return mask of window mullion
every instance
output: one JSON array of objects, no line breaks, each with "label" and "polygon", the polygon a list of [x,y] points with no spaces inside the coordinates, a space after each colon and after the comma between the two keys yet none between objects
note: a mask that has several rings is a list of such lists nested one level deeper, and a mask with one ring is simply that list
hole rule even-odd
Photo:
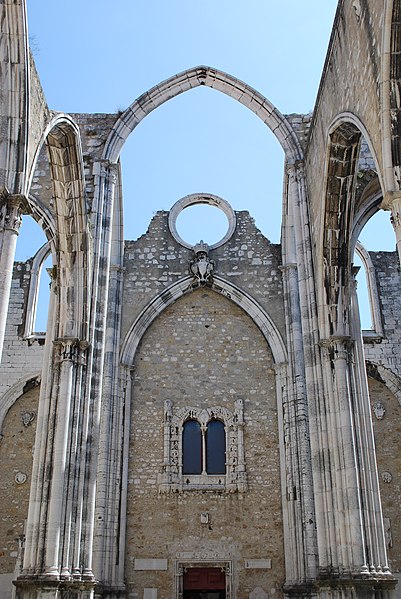
[{"label": "window mullion", "polygon": [[206,442],[207,426],[202,425],[201,427],[202,437],[202,475],[206,475],[207,474],[206,469]]}]

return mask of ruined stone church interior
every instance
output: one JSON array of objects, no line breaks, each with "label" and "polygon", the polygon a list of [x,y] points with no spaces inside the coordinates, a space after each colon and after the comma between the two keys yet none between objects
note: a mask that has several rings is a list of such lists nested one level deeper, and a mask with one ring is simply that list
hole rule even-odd
[{"label": "ruined stone church interior", "polygon": [[[0,599],[273,599],[277,598],[370,599],[401,597],[401,469],[401,0],[339,0],[313,112],[287,115],[247,83],[212,66],[196,66],[168,77],[115,113],[63,113],[48,105],[29,45],[25,0],[3,0],[0,4],[1,23],[0,202]],[[121,155],[126,141],[147,116],[166,102],[202,86],[218,91],[244,106],[276,139],[284,154],[280,242],[270,242],[248,210],[234,210],[229,199],[211,191],[192,190],[152,216],[145,233],[135,240],[125,240]],[[226,229],[213,243],[185,238],[179,226],[183,213],[202,205],[222,215]],[[359,240],[366,223],[384,211],[391,219],[394,251],[369,251]],[[33,218],[46,235],[46,243],[27,261],[14,260],[21,222]],[[49,282],[47,324],[36,330],[40,278]],[[363,271],[370,309],[370,326],[362,324],[357,279]]]}]

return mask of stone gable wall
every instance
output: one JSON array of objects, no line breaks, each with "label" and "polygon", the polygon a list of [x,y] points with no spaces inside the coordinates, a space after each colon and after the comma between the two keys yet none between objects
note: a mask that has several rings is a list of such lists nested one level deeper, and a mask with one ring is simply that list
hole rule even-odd
[{"label": "stone gable wall", "polygon": [[[280,267],[281,263],[281,249],[279,245],[271,244],[256,227],[248,212],[236,212],[237,226],[232,237],[222,246],[210,251],[209,258],[215,261],[215,270],[216,274],[237,286],[250,295],[263,307],[275,323],[284,341],[285,332],[282,283]],[[135,241],[125,241],[124,276],[124,288],[121,338],[124,338],[131,325],[146,305],[164,289],[189,274],[189,265],[194,256],[193,251],[182,246],[172,237],[168,227],[168,213],[160,211],[153,218],[146,234]]]}]

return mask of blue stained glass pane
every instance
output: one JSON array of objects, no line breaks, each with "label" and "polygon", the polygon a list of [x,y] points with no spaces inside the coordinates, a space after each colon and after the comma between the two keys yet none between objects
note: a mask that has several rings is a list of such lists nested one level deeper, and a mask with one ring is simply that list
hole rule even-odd
[{"label": "blue stained glass pane", "polygon": [[202,470],[202,441],[200,424],[194,420],[189,420],[184,423],[183,430],[183,474],[201,474]]},{"label": "blue stained glass pane", "polygon": [[206,446],[206,457],[207,467],[206,469],[208,474],[226,474],[226,467],[225,463],[226,459],[225,431],[223,422],[216,420],[211,420],[208,425],[207,429]]}]

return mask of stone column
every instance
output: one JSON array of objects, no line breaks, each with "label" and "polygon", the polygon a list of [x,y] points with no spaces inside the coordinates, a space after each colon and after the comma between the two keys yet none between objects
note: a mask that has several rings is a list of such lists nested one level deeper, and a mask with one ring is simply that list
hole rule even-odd
[{"label": "stone column", "polygon": [[26,212],[27,201],[25,197],[21,195],[11,195],[3,194],[3,198],[0,201],[0,288],[1,292],[0,297],[0,360],[2,353],[11,286],[13,268],[17,239],[22,221],[22,214]]},{"label": "stone column", "polygon": [[332,539],[338,562],[336,566],[340,573],[358,577],[369,575],[369,570],[367,565],[366,546],[363,523],[360,482],[358,472],[357,451],[355,433],[355,413],[352,394],[352,383],[349,370],[353,347],[353,341],[347,336],[331,338],[322,342],[323,352],[325,359],[327,385],[332,388],[328,404],[327,417],[327,426],[329,434],[329,453],[331,460],[329,466],[332,479],[331,488],[334,516],[334,527]]},{"label": "stone column", "polygon": [[41,381],[37,420],[37,428],[32,473],[29,507],[26,530],[26,542],[24,555],[23,574],[27,575],[40,574],[41,557],[44,550],[46,522],[47,485],[45,482],[46,458],[48,447],[51,442],[48,428],[50,415],[52,381],[54,376],[54,371],[51,366],[52,362],[53,348],[52,339],[54,338],[56,295],[57,291],[57,268],[53,267],[47,271],[51,277],[50,299],[46,332],[46,338]]},{"label": "stone column", "polygon": [[400,262],[401,264],[401,191],[388,191],[384,196],[381,206],[381,208],[391,211],[391,221],[395,232],[396,244]]},{"label": "stone column", "polygon": [[[90,390],[90,395],[85,406],[85,425],[88,441],[83,453],[83,470],[85,477],[83,484],[83,511],[85,518],[83,524],[80,551],[82,560],[82,580],[95,581],[94,563],[95,514],[97,499],[97,486],[99,457],[104,455],[107,442],[102,436],[101,427],[102,400],[103,396],[105,347],[107,339],[107,313],[109,296],[110,266],[114,196],[119,177],[119,165],[106,160],[94,164],[93,169],[96,189],[93,210],[96,215],[94,226],[94,252],[91,313],[90,317],[91,343],[88,360],[86,388]],[[98,487],[100,491],[99,499],[101,505],[106,498],[102,496],[102,487]],[[102,571],[96,573],[96,577],[102,576]],[[96,565],[102,567],[98,561]]]},{"label": "stone column", "polygon": [[353,271],[353,278],[351,292],[351,314],[352,336],[354,341],[353,384],[355,399],[356,441],[358,445],[358,461],[363,499],[363,510],[365,531],[369,558],[369,569],[372,574],[390,576],[388,563],[379,484],[369,393],[366,371],[358,302],[356,277],[359,267],[355,267]]},{"label": "stone column", "polygon": [[79,344],[76,339],[63,338],[55,341],[56,354],[55,358],[59,365],[59,376],[58,395],[53,452],[53,466],[48,509],[46,543],[45,563],[44,576],[48,578],[59,578],[61,573],[59,567],[61,559],[62,541],[62,535],[66,533],[63,515],[63,508],[65,508],[67,487],[67,474],[69,470],[67,462],[68,458],[68,448],[72,431],[70,425],[72,397],[75,366],[77,362]]},{"label": "stone column", "polygon": [[283,221],[283,283],[285,300],[287,339],[289,357],[288,372],[288,380],[283,397],[283,437],[285,452],[286,472],[281,474],[286,477],[286,486],[283,495],[288,526],[288,536],[286,536],[286,590],[291,593],[300,585],[307,585],[316,577],[317,567],[317,547],[314,484],[312,473],[311,439],[309,423],[309,402],[315,397],[313,377],[310,373],[313,359],[313,347],[310,332],[315,330],[316,326],[312,319],[315,305],[313,280],[309,271],[311,267],[311,248],[307,215],[305,183],[303,163],[286,166],[287,177],[287,196]]}]

